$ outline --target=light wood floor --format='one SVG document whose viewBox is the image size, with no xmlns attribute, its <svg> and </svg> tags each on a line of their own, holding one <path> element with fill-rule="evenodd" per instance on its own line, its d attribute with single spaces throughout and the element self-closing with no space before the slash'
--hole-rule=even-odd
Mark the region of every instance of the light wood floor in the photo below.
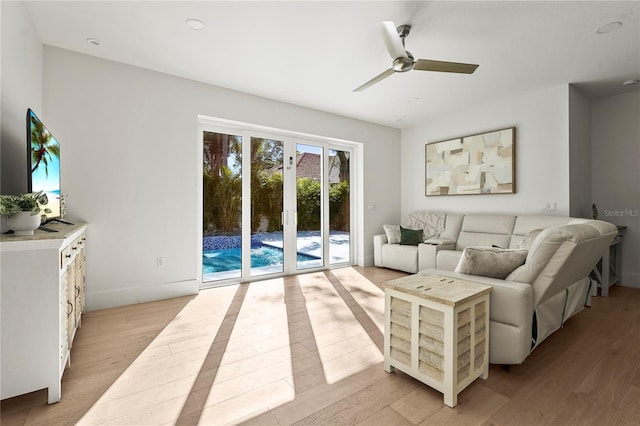
<svg viewBox="0 0 640 426">
<path fill-rule="evenodd" d="M 405 274 L 387 270 L 355 267 L 202 291 L 200 295 L 86 313 L 72 349 L 72 366 L 64 373 L 61 402 L 47 406 L 45 390 L 2 401 L 1 425 L 28 424 L 219 425 L 241 423 L 256 425 L 313 424 L 404 425 L 505 425 L 640 424 L 640 290 L 614 286 L 609 298 L 595 297 L 592 306 L 568 321 L 564 327 L 545 341 L 523 364 L 506 371 L 500 366 L 491 366 L 488 380 L 477 380 L 461 393 L 455 410 L 444 406 L 441 394 L 403 374 L 383 372 L 382 356 L 384 299 L 380 283 Z"/>
</svg>

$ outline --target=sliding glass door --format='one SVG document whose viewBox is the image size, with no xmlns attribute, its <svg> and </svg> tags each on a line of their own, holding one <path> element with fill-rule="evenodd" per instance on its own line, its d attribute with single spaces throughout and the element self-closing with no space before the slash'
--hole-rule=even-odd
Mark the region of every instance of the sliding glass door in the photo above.
<svg viewBox="0 0 640 426">
<path fill-rule="evenodd" d="M 350 186 L 351 182 L 351 168 L 350 163 L 351 151 L 338 149 L 329 149 L 328 168 L 329 198 L 329 263 L 332 265 L 350 262 L 351 241 L 351 190 Z"/>
<path fill-rule="evenodd" d="M 202 134 L 203 142 L 203 216 L 202 267 L 203 281 L 237 278 L 241 276 L 242 256 L 242 158 L 242 135 L 204 131 Z"/>
<path fill-rule="evenodd" d="M 286 135 L 269 134 L 242 130 L 212 129 L 202 131 L 203 151 L 203 222 L 202 275 L 203 283 L 231 280 L 242 281 L 325 268 L 332 266 L 351 263 L 351 224 L 350 165 L 351 151 L 344 147 L 337 147 L 318 141 L 297 139 Z"/>
<path fill-rule="evenodd" d="M 324 148 L 315 145 L 296 143 L 295 189 L 296 193 L 296 244 L 297 250 L 296 269 L 300 270 L 319 267 L 323 266 L 323 257 L 324 259 L 322 224 L 323 214 L 322 210 L 323 202 L 323 168 Z"/>
<path fill-rule="evenodd" d="M 256 276 L 284 272 L 284 256 L 285 248 L 283 219 L 284 203 L 283 205 L 284 185 L 283 173 L 284 141 L 275 139 L 255 137 L 251 136 L 250 141 L 251 156 L 250 161 L 251 177 L 249 182 L 250 204 L 250 242 L 251 248 L 250 259 L 250 276 Z"/>
</svg>

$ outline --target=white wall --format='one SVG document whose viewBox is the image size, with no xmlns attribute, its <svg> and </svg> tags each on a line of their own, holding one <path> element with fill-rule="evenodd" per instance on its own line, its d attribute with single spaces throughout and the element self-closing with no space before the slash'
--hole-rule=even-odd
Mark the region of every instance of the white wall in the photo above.
<svg viewBox="0 0 640 426">
<path fill-rule="evenodd" d="M 605 98 L 592 102 L 592 197 L 599 210 L 599 219 L 627 227 L 623 242 L 622 271 L 621 285 L 640 288 L 640 116 L 640 90 L 629 93 Z"/>
<path fill-rule="evenodd" d="M 402 218 L 414 210 L 427 209 L 454 212 L 519 213 L 569 215 L 569 196 L 568 85 L 563 85 L 534 91 L 505 100 L 488 103 L 480 108 L 465 109 L 461 107 L 460 112 L 435 118 L 428 123 L 402 131 Z M 516 194 L 448 196 L 425 197 L 425 144 L 512 126 L 516 126 Z M 556 202 L 557 210 L 553 212 L 542 212 L 544 202 Z"/>
<path fill-rule="evenodd" d="M 26 108 L 32 108 L 40 117 L 42 103 L 42 45 L 33 27 L 23 2 L 4 2 L 0 3 L 1 17 L 1 87 L 0 154 L 1 162 L 0 193 L 5 194 L 14 194 L 26 192 L 28 184 L 26 138 Z"/>
<path fill-rule="evenodd" d="M 570 217 L 592 218 L 591 202 L 591 102 L 575 86 L 569 85 L 569 150 L 570 160 L 569 164 L 570 174 Z"/>
<path fill-rule="evenodd" d="M 45 67 L 43 99 L 47 125 L 61 143 L 61 168 L 63 192 L 68 195 L 69 218 L 89 222 L 87 250 L 87 301 L 89 309 L 133 303 L 197 291 L 198 279 L 196 275 L 198 234 L 197 181 L 198 114 L 364 143 L 364 204 L 376 204 L 375 210 L 365 210 L 363 239 L 364 251 L 359 254 L 358 263 L 373 264 L 372 236 L 382 230 L 382 223 L 399 215 L 399 130 L 270 100 L 93 57 L 45 45 L 44 58 Z M 158 256 L 166 257 L 166 266 L 158 269 L 155 261 Z M 382 164 L 386 173 L 379 173 Z"/>
</svg>

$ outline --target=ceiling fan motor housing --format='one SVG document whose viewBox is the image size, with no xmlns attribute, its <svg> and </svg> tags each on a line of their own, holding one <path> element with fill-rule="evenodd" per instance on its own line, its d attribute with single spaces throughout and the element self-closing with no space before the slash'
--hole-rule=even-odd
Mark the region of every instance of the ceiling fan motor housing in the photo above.
<svg viewBox="0 0 640 426">
<path fill-rule="evenodd" d="M 407 57 L 402 57 L 396 58 L 393 62 L 393 70 L 397 72 L 406 72 L 411 70 L 414 66 L 415 62 L 413 57 L 410 52 L 406 51 Z"/>
</svg>

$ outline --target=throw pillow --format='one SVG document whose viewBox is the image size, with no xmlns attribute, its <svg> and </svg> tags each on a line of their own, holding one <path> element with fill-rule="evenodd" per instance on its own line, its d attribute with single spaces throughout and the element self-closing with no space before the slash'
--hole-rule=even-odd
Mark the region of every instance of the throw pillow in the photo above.
<svg viewBox="0 0 640 426">
<path fill-rule="evenodd" d="M 537 236 L 542 232 L 542 229 L 537 229 L 530 231 L 520 242 L 517 247 L 517 249 L 520 249 L 529 250 Z"/>
<path fill-rule="evenodd" d="M 398 225 L 390 225 L 384 224 L 383 227 L 389 244 L 399 244 L 401 240 L 400 226 Z"/>
<path fill-rule="evenodd" d="M 469 246 L 464 249 L 461 257 L 455 270 L 455 272 L 501 279 L 505 278 L 514 270 L 525 262 L 528 251 L 519 249 L 504 249 L 488 247 L 479 247 Z"/>
<path fill-rule="evenodd" d="M 423 242 L 424 238 L 422 229 L 415 229 L 405 228 L 400 226 L 401 239 L 400 244 L 403 245 L 417 245 Z"/>
</svg>

